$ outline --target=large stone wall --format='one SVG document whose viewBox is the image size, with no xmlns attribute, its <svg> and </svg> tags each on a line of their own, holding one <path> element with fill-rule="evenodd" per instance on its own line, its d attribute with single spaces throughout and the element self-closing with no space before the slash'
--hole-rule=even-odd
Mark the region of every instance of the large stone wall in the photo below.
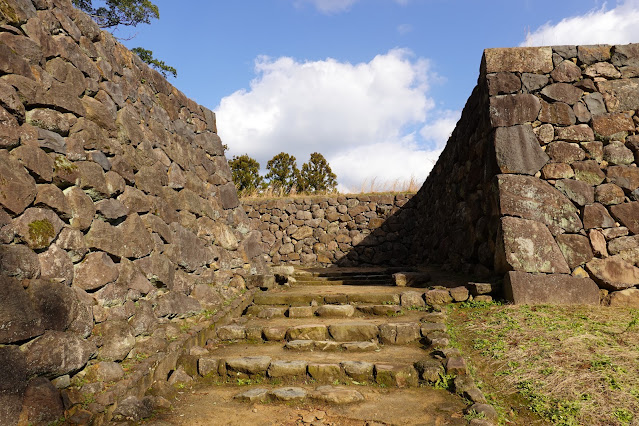
<svg viewBox="0 0 639 426">
<path fill-rule="evenodd" d="M 262 214 L 263 241 L 274 259 L 313 262 L 320 258 L 311 246 L 322 250 L 329 245 L 340 249 L 320 259 L 344 265 L 386 263 L 412 265 L 436 264 L 485 276 L 491 274 L 504 277 L 506 296 L 516 302 L 599 303 L 599 296 L 616 305 L 639 297 L 639 227 L 639 128 L 639 44 L 619 46 L 563 46 L 532 48 L 488 49 L 484 52 L 478 81 L 441 156 L 419 192 L 389 217 L 369 213 L 375 220 L 375 227 L 362 219 L 363 229 L 334 213 L 334 222 L 323 218 L 321 231 L 315 229 L 307 244 L 276 226 L 293 223 L 284 216 L 296 211 L 300 203 L 270 202 L 270 206 L 253 202 L 247 209 L 255 219 Z M 319 220 L 312 213 L 345 204 L 331 197 L 304 206 L 311 220 Z M 337 240 L 337 234 L 356 240 L 351 251 Z M 376 220 L 386 220 L 393 228 L 390 241 L 386 238 L 388 227 Z M 342 206 L 346 211 L 362 201 L 351 196 L 353 206 Z M 294 258 L 282 258 L 283 246 Z M 323 233 L 329 227 L 345 231 Z"/>
<path fill-rule="evenodd" d="M 175 320 L 207 309 L 211 314 L 244 292 L 247 277 L 264 272 L 257 230 L 253 232 L 237 197 L 212 112 L 192 102 L 106 32 L 102 32 L 88 16 L 74 9 L 69 0 L 0 0 L 0 424 L 40 424 L 56 420 L 62 406 L 56 387 L 63 389 L 65 408 L 89 415 L 109 411 L 126 391 L 126 385 L 107 392 L 106 382 L 123 378 L 122 361 L 152 357 L 133 385 L 141 396 L 154 379 L 166 380 L 178 353 Z M 154 369 L 162 363 L 164 375 L 153 376 Z M 93 395 L 92 404 L 87 404 L 86 395 Z"/>
<path fill-rule="evenodd" d="M 415 212 L 407 205 L 413 194 L 374 194 L 367 195 L 323 196 L 281 199 L 243 199 L 242 203 L 254 229 L 261 230 L 261 239 L 267 261 L 274 264 L 293 264 L 325 266 L 335 264 L 343 266 L 366 265 L 406 265 L 412 240 L 403 233 L 404 223 L 411 220 Z"/>
<path fill-rule="evenodd" d="M 594 300 L 597 287 L 590 280 L 594 280 L 612 302 L 623 299 L 637 290 L 619 292 L 639 285 L 639 235 L 636 224 L 639 217 L 639 170 L 636 163 L 639 147 L 637 132 L 639 99 L 639 45 L 612 46 L 599 45 L 486 50 L 481 68 L 489 89 L 489 109 L 496 160 L 500 173 L 496 177 L 497 209 L 500 219 L 496 244 L 494 269 L 500 273 L 506 273 L 506 295 L 516 301 L 527 301 L 535 289 L 554 288 L 558 294 L 567 294 L 571 288 L 581 288 L 580 294 L 574 294 L 573 301 Z"/>
</svg>

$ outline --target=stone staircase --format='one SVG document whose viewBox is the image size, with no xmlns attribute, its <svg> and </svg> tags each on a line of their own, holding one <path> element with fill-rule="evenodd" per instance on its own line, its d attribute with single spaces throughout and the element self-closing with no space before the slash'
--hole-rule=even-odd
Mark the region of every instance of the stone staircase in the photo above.
<svg viewBox="0 0 639 426">
<path fill-rule="evenodd" d="M 404 419 L 384 417 L 384 411 L 363 420 L 379 424 L 488 425 L 496 415 L 468 374 L 466 363 L 457 349 L 452 348 L 446 328 L 444 311 L 426 302 L 425 290 L 395 286 L 391 270 L 381 268 L 365 270 L 346 269 L 336 270 L 297 269 L 287 282 L 269 290 L 257 292 L 242 316 L 217 329 L 217 340 L 208 342 L 204 352 L 192 354 L 188 374 L 196 374 L 225 387 L 237 387 L 233 401 L 255 403 L 277 402 L 296 403 L 314 406 L 339 405 L 357 418 L 365 416 L 355 408 L 373 401 L 376 407 L 383 407 L 385 398 L 393 405 L 402 400 L 402 393 L 412 389 L 405 402 L 420 408 Z M 451 290 L 436 290 L 466 300 L 470 295 L 464 287 Z M 486 413 L 472 420 L 463 415 L 470 410 Z"/>
</svg>

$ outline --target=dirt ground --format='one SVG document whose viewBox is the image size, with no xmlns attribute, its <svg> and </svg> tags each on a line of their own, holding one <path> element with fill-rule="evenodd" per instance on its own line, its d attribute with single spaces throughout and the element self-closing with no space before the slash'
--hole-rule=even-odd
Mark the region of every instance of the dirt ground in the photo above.
<svg viewBox="0 0 639 426">
<path fill-rule="evenodd" d="M 346 426 L 415 425 L 455 426 L 469 424 L 463 417 L 464 402 L 446 391 L 427 388 L 397 389 L 385 389 L 373 386 L 356 387 L 367 398 L 363 403 L 341 406 L 318 403 L 248 403 L 238 402 L 232 399 L 237 394 L 258 386 L 229 386 L 203 385 L 191 390 L 183 391 L 174 402 L 172 410 L 160 413 L 143 424 L 164 426 L 183 425 L 202 426 L 206 425 L 259 426 L 284 425 L 342 425 Z"/>
</svg>

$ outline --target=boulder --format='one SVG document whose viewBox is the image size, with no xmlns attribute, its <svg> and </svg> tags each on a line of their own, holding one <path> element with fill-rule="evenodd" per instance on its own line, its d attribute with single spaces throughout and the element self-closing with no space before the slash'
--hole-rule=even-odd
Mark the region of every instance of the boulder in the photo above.
<svg viewBox="0 0 639 426">
<path fill-rule="evenodd" d="M 41 326 L 46 330 L 66 331 L 79 312 L 80 307 L 78 298 L 74 289 L 68 286 L 63 283 L 50 280 L 39 279 L 31 281 L 27 290 L 30 301 L 40 320 Z"/>
<path fill-rule="evenodd" d="M 594 228 L 611 228 L 615 226 L 615 222 L 608 212 L 608 210 L 603 205 L 598 203 L 595 203 L 590 205 L 585 205 L 583 213 L 583 225 L 586 230 Z"/>
<path fill-rule="evenodd" d="M 96 325 L 93 334 L 92 339 L 99 347 L 98 355 L 101 360 L 108 361 L 120 361 L 124 359 L 133 348 L 136 342 L 133 329 L 126 320 L 108 320 Z"/>
<path fill-rule="evenodd" d="M 154 309 L 155 315 L 158 317 L 185 317 L 194 315 L 202 309 L 200 302 L 194 298 L 180 293 L 170 292 L 160 296 L 157 300 L 157 304 Z"/>
<path fill-rule="evenodd" d="M 67 285 L 71 285 L 74 277 L 74 267 L 71 258 L 66 252 L 55 244 L 50 246 L 48 250 L 39 254 L 38 257 L 40 264 L 41 278 L 46 279 L 58 280 Z"/>
<path fill-rule="evenodd" d="M 596 280 L 600 287 L 613 291 L 622 290 L 639 285 L 639 269 L 625 261 L 618 255 L 602 259 L 596 258 L 586 263 L 586 268 L 592 277 Z"/>
<path fill-rule="evenodd" d="M 547 144 L 546 153 L 550 158 L 551 161 L 561 163 L 566 163 L 570 164 L 576 161 L 581 161 L 585 159 L 586 155 L 583 149 L 577 144 L 560 141 Z"/>
<path fill-rule="evenodd" d="M 13 227 L 17 235 L 32 249 L 43 249 L 48 247 L 57 236 L 65 223 L 50 209 L 36 208 L 29 208 L 20 216 L 13 221 Z"/>
<path fill-rule="evenodd" d="M 552 101 L 563 102 L 570 105 L 574 105 L 578 101 L 579 101 L 583 93 L 582 90 L 570 84 L 566 83 L 554 83 L 545 87 L 541 92 L 542 96 Z"/>
<path fill-rule="evenodd" d="M 39 375 L 52 378 L 80 370 L 96 352 L 95 344 L 82 338 L 74 333 L 49 330 L 43 335 L 31 341 L 23 346 L 28 373 L 34 375 Z"/>
<path fill-rule="evenodd" d="M 610 181 L 615 184 L 626 190 L 633 191 L 639 187 L 639 168 L 635 167 L 625 166 L 611 166 L 607 168 L 607 176 Z"/>
<path fill-rule="evenodd" d="M 586 182 L 570 179 L 564 179 L 556 182 L 555 187 L 577 205 L 582 206 L 594 203 L 594 188 Z"/>
<path fill-rule="evenodd" d="M 271 358 L 267 356 L 246 356 L 248 357 L 232 358 L 226 359 L 226 365 L 228 370 L 252 375 L 255 374 L 265 374 L 271 363 Z"/>
<path fill-rule="evenodd" d="M 118 278 L 119 274 L 119 270 L 117 266 L 105 252 L 94 252 L 87 255 L 83 261 L 74 267 L 74 285 L 84 290 L 95 290 L 100 288 L 109 283 L 115 282 Z"/>
<path fill-rule="evenodd" d="M 33 424 L 50 424 L 64 417 L 64 408 L 62 399 L 58 390 L 49 380 L 43 377 L 38 377 L 29 381 L 28 385 L 25 391 L 20 420 Z"/>
<path fill-rule="evenodd" d="M 0 417 L 6 421 L 8 425 L 17 425 L 21 410 L 28 379 L 28 373 L 24 355 L 17 346 L 9 345 L 0 345 L 0 365 L 5 366 L 11 366 L 11 368 L 0 368 Z"/>
<path fill-rule="evenodd" d="M 20 244 L 16 245 L 0 245 L 0 269 L 3 275 L 13 277 L 17 279 L 26 279 L 35 278 L 40 275 L 40 264 L 37 254 L 25 245 Z"/>
<path fill-rule="evenodd" d="M 635 127 L 632 118 L 622 113 L 611 113 L 607 114 L 596 115 L 592 119 L 592 126 L 596 136 L 598 139 L 606 141 L 613 140 L 619 141 L 625 139 L 629 132 L 634 131 Z"/>
<path fill-rule="evenodd" d="M 635 309 L 639 308 L 639 289 L 635 288 L 631 288 L 619 291 L 611 292 L 608 297 L 609 297 L 609 305 L 612 307 L 630 308 Z"/>
<path fill-rule="evenodd" d="M 360 323 L 352 322 L 354 323 L 331 324 L 329 327 L 329 332 L 335 341 L 342 342 L 365 341 L 377 338 L 379 331 L 377 325 L 368 323 Z"/>
</svg>

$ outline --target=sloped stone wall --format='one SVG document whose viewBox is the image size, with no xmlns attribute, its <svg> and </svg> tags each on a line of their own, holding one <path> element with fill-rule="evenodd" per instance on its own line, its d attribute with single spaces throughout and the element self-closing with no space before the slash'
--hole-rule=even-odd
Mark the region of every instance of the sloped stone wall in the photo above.
<svg viewBox="0 0 639 426">
<path fill-rule="evenodd" d="M 385 238 L 384 223 L 348 251 L 332 262 L 345 265 L 376 263 L 362 253 L 386 253 L 378 261 L 404 265 L 435 264 L 484 276 L 504 277 L 506 297 L 516 302 L 599 303 L 601 295 L 605 303 L 639 305 L 639 180 L 639 113 L 639 44 L 618 46 L 563 46 L 532 48 L 487 49 L 484 53 L 477 85 L 468 100 L 458 123 L 437 163 L 419 191 L 395 213 L 384 219 L 393 223 L 392 241 L 401 241 L 401 248 Z M 261 229 L 275 232 L 278 214 L 262 205 L 250 211 L 256 218 L 263 213 Z M 293 242 L 295 262 L 315 261 L 308 245 Z M 298 207 L 280 201 L 276 208 L 280 212 Z M 321 200 L 326 205 L 339 205 L 335 198 Z M 329 237 L 319 232 L 325 241 L 319 244 L 329 244 Z M 268 234 L 267 250 L 274 247 Z M 389 250 L 379 249 L 384 243 Z M 287 233 L 280 229 L 283 239 Z"/>
<path fill-rule="evenodd" d="M 407 205 L 413 194 L 374 194 L 367 195 L 322 196 L 280 199 L 243 199 L 242 203 L 253 228 L 261 231 L 261 241 L 267 261 L 274 264 L 296 264 L 310 266 L 325 266 L 336 264 L 343 266 L 382 265 L 405 265 L 412 239 L 402 232 L 405 223 L 416 213 Z"/>
<path fill-rule="evenodd" d="M 500 220 L 495 256 L 495 271 L 506 274 L 506 294 L 515 301 L 527 300 L 535 288 L 552 287 L 562 288 L 563 283 L 579 283 L 567 279 L 568 274 L 594 280 L 612 302 L 628 293 L 617 292 L 635 287 L 639 282 L 637 231 L 639 174 L 635 160 L 639 150 L 637 131 L 639 98 L 639 45 L 562 46 L 518 49 L 490 49 L 485 52 L 482 69 L 489 87 L 489 108 L 499 173 L 496 179 Z M 597 286 L 581 280 L 582 295 L 575 295 L 574 301 L 596 301 Z M 532 278 L 526 274 L 549 274 Z"/>
<path fill-rule="evenodd" d="M 65 389 L 65 408 L 87 407 L 87 402 L 70 391 L 69 384 L 81 386 L 79 395 L 103 395 L 106 382 L 122 378 L 124 371 L 119 364 L 133 356 L 176 353 L 173 318 L 185 317 L 206 309 L 212 312 L 245 291 L 247 276 L 264 273 L 258 231 L 253 231 L 237 197 L 212 112 L 190 100 L 108 34 L 101 31 L 89 17 L 73 8 L 69 0 L 0 0 L 0 416 L 0 424 L 43 423 L 56 420 L 63 405 L 56 388 Z M 89 414 L 107 410 L 124 391 L 93 402 Z"/>
</svg>

